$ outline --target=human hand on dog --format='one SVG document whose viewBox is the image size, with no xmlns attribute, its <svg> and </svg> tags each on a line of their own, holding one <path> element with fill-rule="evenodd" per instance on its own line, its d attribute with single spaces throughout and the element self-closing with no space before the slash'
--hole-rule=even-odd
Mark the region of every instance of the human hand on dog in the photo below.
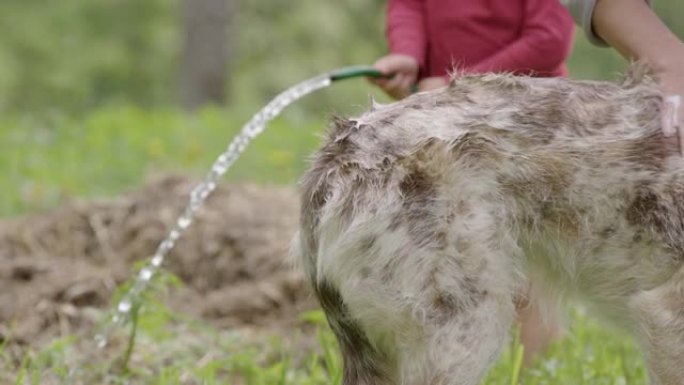
<svg viewBox="0 0 684 385">
<path fill-rule="evenodd" d="M 664 93 L 664 97 L 661 117 L 662 119 L 662 129 L 665 136 L 674 138 L 679 141 L 680 153 L 684 155 L 684 101 L 682 100 L 684 93 L 684 54 L 679 66 L 674 66 L 668 70 L 663 70 L 657 73 L 662 88 Z"/>
<path fill-rule="evenodd" d="M 594 32 L 607 43 L 615 48 L 626 58 L 644 62 L 651 68 L 658 79 L 663 92 L 664 98 L 661 110 L 662 131 L 665 136 L 679 142 L 680 153 L 684 155 L 684 102 L 680 99 L 684 98 L 684 43 L 674 34 L 667 27 L 650 8 L 647 2 L 640 0 L 597 0 L 591 20 Z"/>
<path fill-rule="evenodd" d="M 390 54 L 379 59 L 373 66 L 383 74 L 392 77 L 386 78 L 369 78 L 369 81 L 382 89 L 386 94 L 395 99 L 401 99 L 411 94 L 411 89 L 417 80 L 419 69 L 419 65 L 416 59 L 411 56 L 402 54 Z"/>
</svg>

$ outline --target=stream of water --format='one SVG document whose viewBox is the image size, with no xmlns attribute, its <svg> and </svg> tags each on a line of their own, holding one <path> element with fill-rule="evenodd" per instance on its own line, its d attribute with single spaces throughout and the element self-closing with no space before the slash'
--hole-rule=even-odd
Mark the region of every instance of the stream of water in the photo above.
<svg viewBox="0 0 684 385">
<path fill-rule="evenodd" d="M 95 337 L 95 342 L 100 349 L 106 347 L 112 332 L 130 320 L 132 310 L 139 301 L 142 294 L 148 287 L 151 281 L 163 263 L 166 256 L 173 247 L 175 243 L 192 223 L 196 213 L 216 187 L 219 179 L 231 166 L 254 138 L 264 131 L 266 124 L 280 114 L 283 109 L 301 98 L 317 90 L 328 87 L 332 82 L 330 74 L 325 74 L 302 82 L 290 88 L 278 95 L 269 103 L 259 111 L 245 124 L 240 132 L 229 144 L 227 148 L 216 160 L 202 182 L 192 190 L 188 204 L 167 236 L 159 245 L 152 257 L 138 273 L 130 288 L 122 297 L 116 306 L 110 320 Z"/>
</svg>

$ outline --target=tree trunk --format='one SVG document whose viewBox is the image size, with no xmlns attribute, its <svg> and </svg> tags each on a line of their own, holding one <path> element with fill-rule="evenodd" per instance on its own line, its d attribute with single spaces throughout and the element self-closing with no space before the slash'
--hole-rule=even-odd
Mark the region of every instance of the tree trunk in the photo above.
<svg viewBox="0 0 684 385">
<path fill-rule="evenodd" d="M 231 4 L 234 0 L 183 0 L 182 17 L 184 38 L 182 50 L 181 88 L 180 93 L 182 106 L 187 110 L 193 110 L 205 104 L 211 103 L 222 104 L 226 102 L 227 88 L 228 59 L 230 52 L 230 43 L 228 34 L 232 13 Z"/>
</svg>

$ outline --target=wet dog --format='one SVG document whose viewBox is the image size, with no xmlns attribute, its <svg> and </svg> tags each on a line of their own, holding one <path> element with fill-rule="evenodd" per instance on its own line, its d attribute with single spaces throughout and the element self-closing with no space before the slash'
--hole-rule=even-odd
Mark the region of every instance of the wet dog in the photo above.
<svg viewBox="0 0 684 385">
<path fill-rule="evenodd" d="M 536 289 L 558 300 L 578 298 L 609 320 L 631 331 L 643 346 L 653 382 L 665 385 L 684 384 L 684 163 L 673 144 L 662 137 L 660 123 L 661 94 L 655 84 L 636 67 L 619 86 L 613 83 L 518 77 L 505 75 L 455 76 L 446 89 L 414 95 L 393 105 L 375 106 L 356 119 L 336 119 L 302 182 L 301 228 L 294 247 L 341 347 L 344 363 L 344 385 L 476 385 L 497 357 L 515 317 L 515 301 L 532 281 Z"/>
</svg>

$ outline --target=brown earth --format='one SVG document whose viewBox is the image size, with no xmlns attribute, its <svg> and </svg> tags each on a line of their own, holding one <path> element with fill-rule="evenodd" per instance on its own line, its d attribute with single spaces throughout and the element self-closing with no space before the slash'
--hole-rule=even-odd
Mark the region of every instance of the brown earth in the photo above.
<svg viewBox="0 0 684 385">
<path fill-rule="evenodd" d="M 191 190 L 198 181 L 182 177 L 166 177 L 152 182 L 133 192 L 111 200 L 70 203 L 53 211 L 0 221 L 0 339 L 20 344 L 39 345 L 55 337 L 79 332 L 91 327 L 101 314 L 112 305 L 110 301 L 117 286 L 134 275 L 133 263 L 150 257 L 186 204 Z M 195 221 L 167 257 L 164 267 L 179 277 L 186 284 L 170 296 L 169 308 L 205 320 L 219 327 L 258 326 L 286 328 L 295 325 L 302 311 L 313 307 L 313 301 L 300 274 L 288 261 L 288 248 L 298 222 L 298 201 L 294 189 L 286 187 L 268 187 L 246 184 L 223 184 L 218 187 L 200 211 Z"/>
</svg>

